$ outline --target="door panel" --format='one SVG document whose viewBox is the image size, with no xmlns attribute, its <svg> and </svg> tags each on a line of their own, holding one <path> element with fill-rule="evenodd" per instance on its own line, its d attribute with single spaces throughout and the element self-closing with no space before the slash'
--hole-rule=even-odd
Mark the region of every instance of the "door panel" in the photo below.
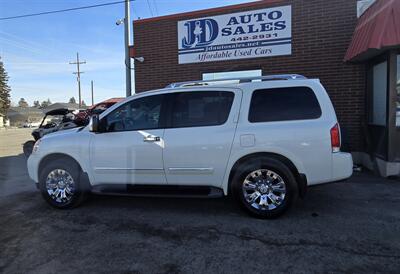
<svg viewBox="0 0 400 274">
<path fill-rule="evenodd" d="M 219 187 L 222 182 L 230 152 L 236 128 L 235 116 L 239 115 L 233 110 L 238 110 L 241 97 L 241 90 L 235 90 L 228 93 L 217 91 L 193 91 L 174 94 L 174 98 L 171 106 L 172 112 L 170 119 L 170 128 L 165 129 L 164 138 L 165 145 L 164 152 L 164 167 L 166 174 L 168 184 L 189 185 L 207 185 Z"/>
<path fill-rule="evenodd" d="M 155 130 L 131 131 L 102 133 L 93 135 L 91 141 L 91 160 L 96 183 L 101 184 L 162 184 L 166 183 L 162 159 L 162 141 L 145 141 L 148 135 L 160 137 L 162 140 L 164 129 L 157 129 Z"/>
<path fill-rule="evenodd" d="M 168 184 L 208 185 L 219 186 L 222 181 L 230 151 L 236 124 L 230 122 L 230 125 L 224 126 L 197 128 L 166 129 L 164 139 L 166 144 L 164 154 L 165 167 Z"/>
<path fill-rule="evenodd" d="M 101 119 L 100 123 L 101 133 L 93 134 L 91 138 L 91 161 L 96 183 L 99 184 L 165 184 L 166 180 L 163 165 L 162 155 L 163 151 L 163 143 L 162 139 L 164 134 L 162 109 L 165 95 L 153 95 L 134 99 L 124 104 Z"/>
</svg>

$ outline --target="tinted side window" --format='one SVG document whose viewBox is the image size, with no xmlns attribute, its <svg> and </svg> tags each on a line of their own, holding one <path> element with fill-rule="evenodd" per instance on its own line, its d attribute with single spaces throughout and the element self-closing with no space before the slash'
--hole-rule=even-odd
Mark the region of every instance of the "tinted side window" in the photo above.
<svg viewBox="0 0 400 274">
<path fill-rule="evenodd" d="M 117 109 L 105 117 L 105 131 L 111 132 L 124 131 L 128 131 L 150 129 L 155 129 L 159 128 L 160 117 L 161 107 L 163 99 L 163 95 L 157 95 L 145 97 L 130 101 Z"/>
<path fill-rule="evenodd" d="M 279 88 L 259 90 L 254 91 L 251 100 L 248 120 L 251 122 L 265 122 L 278 121 L 293 120 L 316 119 L 321 116 L 321 109 L 317 99 L 313 91 L 307 87 L 290 87 L 286 88 Z"/>
<path fill-rule="evenodd" d="M 172 111 L 171 124 L 172 127 L 190 127 L 207 126 L 220 125 L 225 123 L 229 115 L 234 97 L 234 93 L 230 92 L 206 91 L 202 92 L 188 92 L 175 94 Z"/>
</svg>

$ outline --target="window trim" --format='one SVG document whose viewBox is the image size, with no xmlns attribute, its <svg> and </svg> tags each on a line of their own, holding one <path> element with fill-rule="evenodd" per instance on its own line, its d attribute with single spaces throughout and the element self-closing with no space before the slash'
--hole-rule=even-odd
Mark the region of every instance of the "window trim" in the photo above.
<svg viewBox="0 0 400 274">
<path fill-rule="evenodd" d="M 367 123 L 372 126 L 381 127 L 387 128 L 389 125 L 390 99 L 389 95 L 390 91 L 390 64 L 389 57 L 385 56 L 383 59 L 379 58 L 374 62 L 370 66 L 367 70 L 367 75 L 370 87 L 370 92 L 368 100 L 368 106 Z M 385 120 L 383 125 L 377 123 L 373 121 L 374 113 L 374 91 L 373 89 L 374 85 L 374 81 L 373 77 L 374 67 L 375 67 L 386 62 L 386 78 L 385 111 Z"/>
<path fill-rule="evenodd" d="M 99 133 L 115 133 L 128 132 L 144 130 L 154 130 L 165 129 L 166 123 L 166 118 L 167 112 L 166 114 L 167 100 L 167 94 L 153 94 L 155 95 L 150 95 L 142 96 L 138 98 L 135 98 L 126 102 L 120 106 L 110 112 L 106 115 L 100 119 L 100 129 Z M 160 96 L 161 98 L 160 117 L 158 123 L 158 127 L 156 128 L 144 128 L 127 130 L 115 131 L 109 131 L 105 130 L 106 126 L 105 124 L 107 121 L 107 117 L 122 108 L 129 104 L 133 103 L 134 101 L 156 96 Z"/>
<path fill-rule="evenodd" d="M 400 65 L 398 65 L 400 61 L 400 51 L 396 52 L 395 53 L 395 64 L 396 62 L 395 69 L 395 97 L 396 95 L 395 104 L 396 104 L 394 112 L 395 112 L 394 126 L 397 130 L 400 130 L 400 123 L 398 126 L 397 123 L 397 103 L 399 99 L 400 101 L 399 97 L 400 95 L 398 94 L 397 85 L 397 81 L 399 80 L 400 83 L 400 78 L 398 79 L 398 78 L 400 75 Z M 399 89 L 400 91 L 400 87 L 399 85 Z"/>
<path fill-rule="evenodd" d="M 366 111 L 365 120 L 366 125 L 379 128 L 383 128 L 387 129 L 389 126 L 389 117 L 388 113 L 390 105 L 389 106 L 390 82 L 390 66 L 389 68 L 390 60 L 390 56 L 387 52 L 370 60 L 366 68 L 366 77 L 365 81 L 366 85 L 366 98 L 365 107 Z M 372 80 L 373 74 L 373 67 L 383 62 L 387 62 L 388 67 L 387 68 L 387 77 L 386 100 L 386 118 L 385 125 L 378 125 L 371 122 L 373 101 L 373 78 Z"/>
<path fill-rule="evenodd" d="M 303 85 L 305 86 L 298 86 L 278 87 L 273 87 L 258 89 L 253 90 L 251 96 L 248 106 L 248 111 L 247 120 L 250 124 L 267 123 L 276 123 L 288 122 L 309 121 L 313 121 L 317 120 L 321 118 L 323 113 L 322 111 L 321 104 L 316 93 L 315 92 L 311 87 L 307 86 Z M 250 115 L 252 102 L 257 91 L 269 90 L 282 89 L 287 89 L 290 88 L 306 88 L 311 91 L 315 98 L 318 104 L 319 110 L 319 116 L 314 118 L 302 119 L 279 120 L 267 121 L 251 121 L 250 119 Z"/>
<path fill-rule="evenodd" d="M 234 91 L 226 90 L 220 90 L 217 89 L 213 90 L 199 90 L 181 91 L 168 94 L 167 98 L 166 109 L 166 118 L 165 125 L 166 125 L 165 129 L 169 129 L 190 128 L 211 127 L 216 127 L 226 125 L 229 120 L 230 117 L 232 112 L 232 108 L 236 97 L 236 93 Z M 222 93 L 224 92 L 233 94 L 233 98 L 232 103 L 229 109 L 229 112 L 226 119 L 223 123 L 215 125 L 211 125 L 183 126 L 175 127 L 177 126 L 172 126 L 172 121 L 173 109 L 176 97 L 180 94 L 185 93 L 199 93 L 201 92 Z"/>
</svg>

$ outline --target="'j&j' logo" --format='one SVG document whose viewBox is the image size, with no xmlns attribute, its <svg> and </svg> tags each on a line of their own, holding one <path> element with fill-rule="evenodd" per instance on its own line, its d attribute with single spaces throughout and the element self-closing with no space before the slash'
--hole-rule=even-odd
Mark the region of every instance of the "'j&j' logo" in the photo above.
<svg viewBox="0 0 400 274">
<path fill-rule="evenodd" d="M 218 34 L 218 24 L 215 20 L 211 19 L 202 19 L 200 20 L 186 21 L 185 25 L 187 28 L 187 32 L 186 36 L 182 40 L 182 48 L 195 48 L 205 46 L 210 44 L 217 38 Z"/>
</svg>

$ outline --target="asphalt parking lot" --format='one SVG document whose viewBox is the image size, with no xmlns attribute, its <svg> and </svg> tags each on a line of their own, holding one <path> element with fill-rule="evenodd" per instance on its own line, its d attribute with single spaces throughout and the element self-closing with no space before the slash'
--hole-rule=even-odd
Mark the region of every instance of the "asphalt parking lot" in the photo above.
<svg viewBox="0 0 400 274">
<path fill-rule="evenodd" d="M 81 207 L 71 210 L 54 210 L 44 202 L 27 175 L 25 158 L 22 154 L 21 144 L 28 139 L 30 130 L 0 131 L 0 273 L 110 273 L 236 273 L 349 272 L 354 273 L 387 272 L 400 273 L 400 181 L 396 179 L 382 179 L 366 173 L 357 173 L 350 181 L 310 188 L 305 200 L 299 200 L 289 213 L 277 220 L 262 220 L 251 218 L 241 211 L 231 199 L 187 199 L 92 196 Z"/>
</svg>

